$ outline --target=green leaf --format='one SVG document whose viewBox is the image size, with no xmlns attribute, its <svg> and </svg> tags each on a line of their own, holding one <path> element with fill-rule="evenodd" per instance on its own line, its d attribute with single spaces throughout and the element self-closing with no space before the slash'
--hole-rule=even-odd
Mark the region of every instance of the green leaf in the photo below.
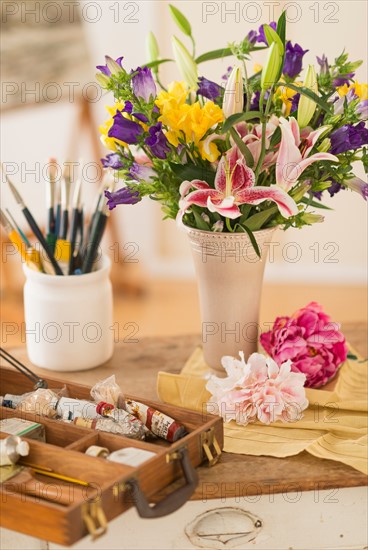
<svg viewBox="0 0 368 550">
<path fill-rule="evenodd" d="M 280 143 L 281 139 L 281 130 L 279 126 L 278 126 L 272 135 L 270 142 L 270 146 L 269 148 L 271 149 Z"/>
<path fill-rule="evenodd" d="M 222 127 L 221 133 L 227 133 L 230 129 L 231 127 L 240 122 L 243 121 L 251 120 L 255 118 L 259 118 L 262 116 L 261 115 L 260 111 L 252 111 L 248 112 L 238 113 L 232 115 L 226 119 L 226 120 Z"/>
<path fill-rule="evenodd" d="M 238 223 L 235 227 L 235 231 L 236 231 L 238 227 L 243 231 L 247 233 L 249 237 L 255 251 L 258 257 L 261 258 L 261 255 L 259 247 L 257 242 L 254 236 L 252 231 L 246 226 L 241 225 Z"/>
<path fill-rule="evenodd" d="M 317 95 L 309 89 L 302 86 L 297 86 L 293 84 L 289 83 L 278 82 L 277 84 L 276 82 L 276 87 L 278 87 L 283 86 L 291 89 L 311 99 L 325 111 L 330 111 L 331 109 L 331 105 L 327 103 Z"/>
<path fill-rule="evenodd" d="M 201 230 L 210 231 L 210 227 L 203 219 L 200 214 L 193 209 L 192 212 L 194 216 L 196 224 L 196 228 Z"/>
<path fill-rule="evenodd" d="M 244 224 L 245 220 L 246 221 L 253 206 L 254 205 L 246 204 L 242 206 L 241 209 L 242 214 L 240 218 L 238 218 L 238 222 L 241 224 Z"/>
<path fill-rule="evenodd" d="M 184 165 L 169 162 L 170 167 L 174 173 L 181 181 L 181 182 L 186 180 L 191 181 L 195 179 L 199 179 L 205 181 L 210 185 L 214 184 L 215 175 L 214 171 L 209 169 L 205 169 L 192 163 L 188 163 Z"/>
<path fill-rule="evenodd" d="M 233 139 L 246 160 L 246 163 L 248 167 L 252 168 L 254 164 L 254 160 L 252 155 L 249 149 L 246 145 L 242 140 L 236 130 L 232 127 L 231 129 L 230 127 L 230 133 Z"/>
<path fill-rule="evenodd" d="M 278 209 L 276 206 L 255 214 L 246 220 L 245 225 L 249 230 L 255 231 L 261 229 L 264 224 L 268 221 L 270 217 L 277 213 Z"/>
<path fill-rule="evenodd" d="M 180 10 L 178 9 L 174 6 L 170 4 L 169 3 L 169 7 L 172 18 L 181 31 L 188 36 L 192 37 L 192 32 L 190 23 Z"/>
<path fill-rule="evenodd" d="M 347 354 L 347 358 L 353 360 L 357 360 L 358 358 L 358 357 L 350 352 Z"/>
<path fill-rule="evenodd" d="M 231 48 L 221 48 L 223 49 L 214 50 L 201 55 L 195 59 L 195 63 L 199 64 L 203 62 L 217 59 L 230 56 L 233 55 Z"/>
<path fill-rule="evenodd" d="M 276 31 L 282 42 L 285 47 L 286 39 L 286 11 L 283 11 L 277 22 L 277 27 Z"/>
<path fill-rule="evenodd" d="M 305 197 L 301 199 L 301 202 L 309 206 L 311 206 L 315 208 L 317 208 L 329 210 L 333 210 L 332 208 L 328 207 L 325 205 L 314 200 L 311 200 Z"/>
<path fill-rule="evenodd" d="M 158 60 L 150 62 L 149 62 L 143 65 L 144 67 L 153 68 L 154 68 L 164 63 L 171 62 L 175 61 L 172 59 L 160 59 L 162 60 Z"/>
</svg>

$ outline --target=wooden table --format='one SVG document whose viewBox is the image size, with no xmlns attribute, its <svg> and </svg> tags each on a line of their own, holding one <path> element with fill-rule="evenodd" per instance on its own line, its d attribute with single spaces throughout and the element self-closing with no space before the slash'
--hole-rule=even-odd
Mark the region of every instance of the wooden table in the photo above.
<svg viewBox="0 0 368 550">
<path fill-rule="evenodd" d="M 291 491 L 297 489 L 301 491 L 310 490 L 361 486 L 366 484 L 366 476 L 350 467 L 335 461 L 318 459 L 304 451 L 296 456 L 282 458 L 250 456 L 224 453 L 216 468 L 200 467 L 199 472 L 200 482 L 193 498 L 199 500 L 276 493 Z M 93 370 L 81 372 L 56 372 L 33 368 L 38 374 L 53 376 L 78 383 L 92 386 L 95 382 L 114 374 L 124 392 L 139 396 L 157 400 L 156 383 L 158 371 L 178 373 L 196 346 L 200 344 L 200 335 L 183 336 L 163 338 L 146 338 L 137 343 L 117 343 L 113 358 L 106 364 Z M 357 323 L 344 325 L 343 330 L 349 343 L 364 357 L 368 355 L 367 344 L 367 325 Z M 21 361 L 29 365 L 24 347 L 11 350 Z"/>
<path fill-rule="evenodd" d="M 226 548 L 220 541 L 228 531 L 228 523 L 221 528 L 224 510 L 242 511 L 249 520 L 240 519 L 235 530 L 250 531 L 238 548 L 248 549 L 257 547 L 267 550 L 305 549 L 362 548 L 366 543 L 366 488 L 360 487 L 366 483 L 366 476 L 338 462 L 318 459 L 304 452 L 296 456 L 284 458 L 260 457 L 223 453 L 220 462 L 213 468 L 199 467 L 199 484 L 193 499 L 172 515 L 153 521 L 140 519 L 133 508 L 109 524 L 108 533 L 95 543 L 87 537 L 74 546 L 72 550 L 93 550 L 104 548 L 159 550 L 169 548 L 180 550 L 204 547 L 187 535 L 187 527 L 207 513 L 224 534 L 211 543 L 211 548 Z M 48 375 L 91 386 L 98 380 L 114 374 L 125 392 L 156 399 L 156 379 L 158 370 L 178 373 L 193 350 L 200 342 L 200 337 L 196 335 L 170 338 L 148 338 L 134 344 L 118 343 L 112 360 L 101 367 L 87 372 L 59 373 L 34 369 L 41 375 Z M 2 546 L 9 549 L 22 548 L 29 550 L 63 550 L 58 546 L 2 529 L 0 534 Z M 367 357 L 367 326 L 352 324 L 343 327 L 348 340 L 363 356 Z M 24 347 L 11 350 L 19 359 L 30 366 Z M 258 517 L 259 532 L 251 531 Z"/>
</svg>

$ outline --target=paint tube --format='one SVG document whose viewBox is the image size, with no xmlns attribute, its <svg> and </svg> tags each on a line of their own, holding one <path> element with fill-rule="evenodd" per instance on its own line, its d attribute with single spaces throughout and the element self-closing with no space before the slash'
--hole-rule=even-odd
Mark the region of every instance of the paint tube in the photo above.
<svg viewBox="0 0 368 550">
<path fill-rule="evenodd" d="M 165 414 L 142 403 L 126 398 L 125 401 L 125 410 L 136 417 L 150 430 L 157 436 L 170 442 L 174 442 L 183 437 L 187 434 L 185 427 L 177 422 L 172 418 Z"/>
<path fill-rule="evenodd" d="M 75 418 L 73 422 L 77 426 L 112 433 L 116 435 L 121 435 L 129 438 L 143 440 L 145 433 L 143 429 L 142 423 L 133 417 L 134 421 L 130 420 L 131 416 L 127 412 L 127 418 L 118 422 L 110 418 L 97 418 L 91 419 L 79 417 Z"/>
<path fill-rule="evenodd" d="M 0 466 L 11 465 L 16 464 L 21 456 L 27 456 L 29 453 L 29 444 L 18 436 L 11 435 L 0 441 Z"/>
</svg>

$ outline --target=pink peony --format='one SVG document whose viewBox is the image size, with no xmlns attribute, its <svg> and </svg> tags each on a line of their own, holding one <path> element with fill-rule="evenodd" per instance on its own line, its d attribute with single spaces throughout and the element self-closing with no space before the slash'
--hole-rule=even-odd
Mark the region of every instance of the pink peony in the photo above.
<svg viewBox="0 0 368 550">
<path fill-rule="evenodd" d="M 223 357 L 222 363 L 227 373 L 227 378 L 219 378 L 213 375 L 209 379 L 206 388 L 212 394 L 208 404 L 208 411 L 222 415 L 226 423 L 234 420 L 239 424 L 244 425 L 257 420 L 266 424 L 279 420 L 283 422 L 295 421 L 301 418 L 301 413 L 308 405 L 305 393 L 304 383 L 306 379 L 304 374 L 291 372 L 291 362 L 287 361 L 279 367 L 273 359 L 257 353 L 252 354 L 249 358 L 248 363 L 245 363 L 244 354 L 240 352 L 240 360 L 230 357 Z"/>
<path fill-rule="evenodd" d="M 327 383 L 336 373 L 340 365 L 347 359 L 347 348 L 344 335 L 340 332 L 340 325 L 331 321 L 330 317 L 324 313 L 321 306 L 317 302 L 312 302 L 305 307 L 299 310 L 290 317 L 280 317 L 275 320 L 272 330 L 266 333 L 261 334 L 260 339 L 262 345 L 266 351 L 279 365 L 288 360 L 292 361 L 291 371 L 306 374 L 306 387 L 319 387 Z"/>
</svg>

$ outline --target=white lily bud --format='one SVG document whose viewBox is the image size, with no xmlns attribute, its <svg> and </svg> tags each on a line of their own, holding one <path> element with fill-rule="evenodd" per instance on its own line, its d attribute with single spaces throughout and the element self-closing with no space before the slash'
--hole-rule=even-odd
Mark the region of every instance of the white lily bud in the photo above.
<svg viewBox="0 0 368 550">
<path fill-rule="evenodd" d="M 183 78 L 190 87 L 196 90 L 198 87 L 198 75 L 197 66 L 193 58 L 185 47 L 180 40 L 173 36 L 172 39 L 172 44 L 174 56 L 180 72 Z"/>
<path fill-rule="evenodd" d="M 301 217 L 304 223 L 308 224 L 306 225 L 311 225 L 317 223 L 321 223 L 324 221 L 325 217 L 319 214 L 315 214 L 307 212 L 304 212 Z"/>
<path fill-rule="evenodd" d="M 159 58 L 159 49 L 157 41 L 155 36 L 153 32 L 149 32 L 147 36 L 146 43 L 147 57 L 149 62 L 153 62 L 158 60 Z"/>
<path fill-rule="evenodd" d="M 243 112 L 244 102 L 243 77 L 242 76 L 240 67 L 234 67 L 230 75 L 225 88 L 222 108 L 225 118 L 227 118 L 234 114 Z"/>
<path fill-rule="evenodd" d="M 298 107 L 297 120 L 300 128 L 306 127 L 312 118 L 314 113 L 317 106 L 315 102 L 311 99 L 301 94 Z M 318 93 L 318 85 L 316 72 L 313 65 L 309 65 L 305 79 L 303 85 L 304 87 L 309 89 L 316 94 Z"/>
<path fill-rule="evenodd" d="M 317 148 L 318 151 L 321 152 L 327 152 L 330 150 L 331 146 L 331 141 L 329 138 L 325 138 Z"/>
<path fill-rule="evenodd" d="M 262 90 L 266 90 L 272 86 L 276 81 L 279 73 L 283 58 L 283 54 L 278 42 L 273 42 L 270 47 L 268 51 L 267 59 L 262 71 L 261 80 L 261 86 Z"/>
</svg>

